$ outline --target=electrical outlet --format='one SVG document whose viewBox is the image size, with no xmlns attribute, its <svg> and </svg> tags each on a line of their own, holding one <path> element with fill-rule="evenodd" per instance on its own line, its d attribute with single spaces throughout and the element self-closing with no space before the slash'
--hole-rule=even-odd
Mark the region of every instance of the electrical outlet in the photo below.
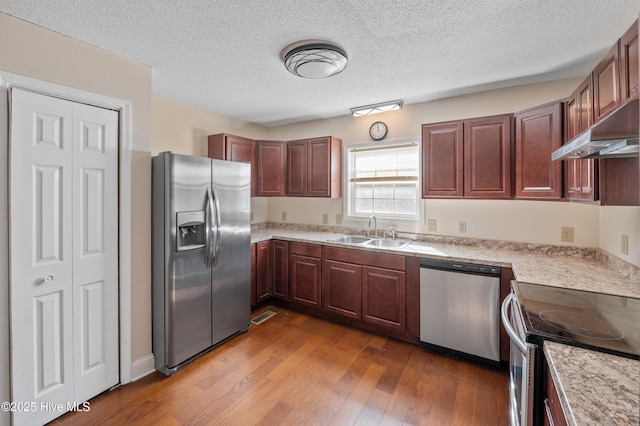
<svg viewBox="0 0 640 426">
<path fill-rule="evenodd" d="M 466 233 L 467 231 L 467 225 L 466 221 L 459 221 L 458 226 L 459 233 Z"/>
<path fill-rule="evenodd" d="M 281 220 L 284 222 L 288 221 L 287 220 L 287 213 L 286 211 L 282 211 L 281 214 Z"/>
<path fill-rule="evenodd" d="M 328 225 L 328 215 L 329 217 L 328 213 L 323 213 L 322 216 L 322 223 L 326 225 L 327 223 Z"/>
<path fill-rule="evenodd" d="M 621 238 L 621 246 L 620 250 L 622 254 L 627 255 L 628 255 L 628 236 L 626 235 L 622 235 Z"/>
<path fill-rule="evenodd" d="M 437 226 L 436 219 L 428 219 L 427 222 L 428 231 L 435 232 L 437 231 Z"/>
<path fill-rule="evenodd" d="M 335 216 L 335 220 L 337 225 L 341 225 L 343 220 L 343 215 L 341 214 L 336 214 Z"/>
<path fill-rule="evenodd" d="M 254 212 L 251 212 L 250 215 L 250 221 L 253 222 L 254 220 Z"/>
<path fill-rule="evenodd" d="M 561 241 L 564 242 L 573 242 L 574 240 L 574 228 L 572 227 L 561 227 Z"/>
</svg>

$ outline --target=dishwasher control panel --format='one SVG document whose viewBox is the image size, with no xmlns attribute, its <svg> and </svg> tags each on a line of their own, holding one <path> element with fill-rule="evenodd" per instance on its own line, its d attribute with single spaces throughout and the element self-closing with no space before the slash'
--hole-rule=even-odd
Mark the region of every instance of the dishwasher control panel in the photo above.
<svg viewBox="0 0 640 426">
<path fill-rule="evenodd" d="M 464 273 L 482 274 L 499 276 L 501 271 L 501 267 L 461 262 L 457 262 L 449 260 L 445 260 L 421 258 L 420 261 L 420 265 L 422 268 L 426 268 L 446 270 L 456 271 Z"/>
</svg>

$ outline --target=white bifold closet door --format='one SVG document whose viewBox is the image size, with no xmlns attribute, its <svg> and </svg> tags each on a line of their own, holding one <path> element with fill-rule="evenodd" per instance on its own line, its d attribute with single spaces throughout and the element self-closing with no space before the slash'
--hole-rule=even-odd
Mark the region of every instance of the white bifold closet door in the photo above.
<svg viewBox="0 0 640 426">
<path fill-rule="evenodd" d="M 10 258 L 11 374 L 12 400 L 17 404 L 29 404 L 28 408 L 12 413 L 14 424 L 44 424 L 119 383 L 118 332 L 118 112 L 16 89 L 11 90 L 10 151 Z"/>
</svg>

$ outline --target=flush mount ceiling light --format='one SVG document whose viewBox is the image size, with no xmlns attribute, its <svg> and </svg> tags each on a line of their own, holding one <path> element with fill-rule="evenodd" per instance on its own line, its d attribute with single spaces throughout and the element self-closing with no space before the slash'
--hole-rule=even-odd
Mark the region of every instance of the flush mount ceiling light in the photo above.
<svg viewBox="0 0 640 426">
<path fill-rule="evenodd" d="M 396 100 L 392 101 L 386 102 L 363 106 L 352 108 L 350 110 L 353 116 L 356 117 L 373 114 L 391 111 L 401 109 L 403 105 L 403 100 Z"/>
<path fill-rule="evenodd" d="M 326 43 L 311 43 L 296 47 L 288 51 L 284 57 L 284 64 L 288 71 L 295 75 L 305 78 L 316 79 L 329 77 L 337 74 L 341 72 L 346 68 L 348 60 L 346 52 L 342 49 L 336 46 Z"/>
</svg>

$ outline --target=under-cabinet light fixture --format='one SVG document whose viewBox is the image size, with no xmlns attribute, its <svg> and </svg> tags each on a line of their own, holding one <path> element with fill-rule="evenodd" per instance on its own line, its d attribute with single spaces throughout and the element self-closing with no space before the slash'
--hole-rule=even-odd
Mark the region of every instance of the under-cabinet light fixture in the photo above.
<svg viewBox="0 0 640 426">
<path fill-rule="evenodd" d="M 401 109 L 403 106 L 403 100 L 393 100 L 395 101 L 386 102 L 363 106 L 352 108 L 350 110 L 353 116 L 356 117 L 373 114 L 397 110 Z"/>
</svg>

